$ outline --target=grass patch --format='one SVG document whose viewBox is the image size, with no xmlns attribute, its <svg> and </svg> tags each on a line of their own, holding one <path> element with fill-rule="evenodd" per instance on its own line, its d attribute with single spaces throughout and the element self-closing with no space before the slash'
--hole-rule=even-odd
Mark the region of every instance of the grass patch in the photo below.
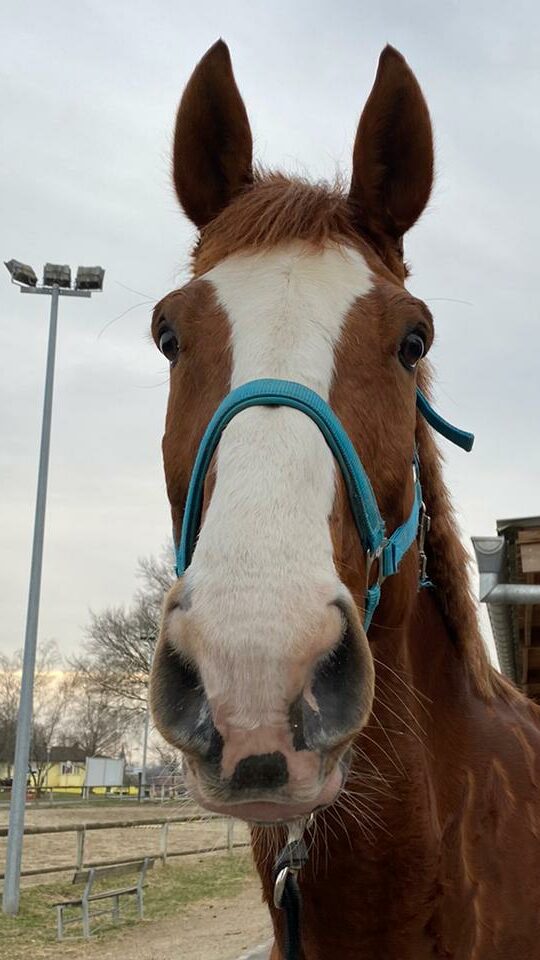
<svg viewBox="0 0 540 960">
<path fill-rule="evenodd" d="M 148 883 L 145 889 L 145 921 L 170 917 L 189 904 L 208 898 L 214 899 L 232 897 L 239 893 L 245 883 L 255 875 L 250 853 L 243 853 L 232 856 L 210 856 L 164 867 L 158 864 L 147 875 Z M 52 906 L 56 901 L 74 897 L 81 888 L 66 882 L 33 886 L 24 890 L 21 895 L 20 912 L 16 918 L 0 914 L 0 940 L 2 957 L 6 960 L 27 960 L 31 958 L 57 957 L 60 951 L 63 957 L 82 956 L 81 940 L 58 944 L 56 940 L 56 913 Z M 97 918 L 93 924 L 103 923 L 103 928 L 91 938 L 97 941 L 116 936 L 128 926 L 137 922 L 135 898 L 126 896 L 121 902 L 121 921 L 119 925 L 110 924 L 106 917 Z M 67 934 L 83 933 L 80 924 L 68 925 Z M 110 890 L 117 884 L 110 880 L 101 888 Z"/>
<path fill-rule="evenodd" d="M 244 853 L 231 856 L 212 856 L 201 858 L 195 863 L 157 868 L 146 892 L 145 901 L 145 916 L 150 919 L 155 919 L 173 915 L 178 908 L 205 898 L 232 897 L 239 893 L 246 881 L 256 875 L 250 853 Z"/>
</svg>

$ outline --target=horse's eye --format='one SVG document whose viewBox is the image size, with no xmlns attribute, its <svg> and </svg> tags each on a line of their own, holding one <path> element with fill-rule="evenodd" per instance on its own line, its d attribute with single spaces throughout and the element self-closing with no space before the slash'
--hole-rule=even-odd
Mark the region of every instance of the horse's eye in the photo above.
<svg viewBox="0 0 540 960">
<path fill-rule="evenodd" d="M 175 362 L 179 352 L 179 344 L 176 336 L 171 329 L 165 329 L 160 333 L 159 344 L 159 348 L 162 353 L 171 364 Z"/>
<path fill-rule="evenodd" d="M 426 350 L 425 340 L 419 332 L 415 331 L 408 334 L 404 339 L 401 344 L 399 352 L 399 358 L 403 365 L 409 370 L 413 370 L 424 355 Z"/>
</svg>

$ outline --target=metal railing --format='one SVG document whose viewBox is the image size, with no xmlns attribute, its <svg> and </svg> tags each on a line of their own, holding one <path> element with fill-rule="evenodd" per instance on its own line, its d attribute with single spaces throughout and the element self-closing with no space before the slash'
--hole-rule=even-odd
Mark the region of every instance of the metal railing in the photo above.
<svg viewBox="0 0 540 960">
<path fill-rule="evenodd" d="M 50 799 L 53 803 L 55 794 L 76 802 L 82 799 L 96 798 L 113 799 L 120 798 L 126 800 L 131 796 L 136 799 L 138 795 L 137 787 L 133 785 L 103 786 L 92 787 L 80 786 L 50 786 L 46 784 L 37 787 L 29 783 L 26 790 L 26 802 Z M 0 797 L 9 803 L 12 791 L 12 786 L 0 786 Z"/>
</svg>

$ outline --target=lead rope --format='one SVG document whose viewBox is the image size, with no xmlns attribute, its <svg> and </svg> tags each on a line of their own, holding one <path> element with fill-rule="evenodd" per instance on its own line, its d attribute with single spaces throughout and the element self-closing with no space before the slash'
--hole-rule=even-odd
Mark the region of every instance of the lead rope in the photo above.
<svg viewBox="0 0 540 960">
<path fill-rule="evenodd" d="M 274 906 L 284 911 L 284 960 L 300 960 L 301 942 L 300 924 L 301 920 L 301 896 L 297 878 L 297 874 L 308 861 L 308 850 L 303 838 L 306 821 L 302 820 L 288 825 L 288 841 L 278 856 L 274 864 L 273 876 L 274 882 Z"/>
</svg>

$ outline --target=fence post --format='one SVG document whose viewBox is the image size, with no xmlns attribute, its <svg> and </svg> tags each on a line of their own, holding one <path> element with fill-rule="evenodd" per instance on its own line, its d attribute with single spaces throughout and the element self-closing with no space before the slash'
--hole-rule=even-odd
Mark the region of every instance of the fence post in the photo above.
<svg viewBox="0 0 540 960">
<path fill-rule="evenodd" d="M 77 870 L 81 870 L 83 868 L 84 860 L 84 852 L 86 831 L 85 828 L 77 830 L 76 835 L 76 866 Z"/>
<path fill-rule="evenodd" d="M 167 864 L 167 856 L 168 834 L 169 824 L 168 822 L 164 822 L 161 827 L 160 836 L 160 854 L 163 866 Z"/>
<path fill-rule="evenodd" d="M 229 853 L 232 854 L 233 850 L 233 840 L 234 822 L 233 818 L 228 818 L 227 823 L 227 848 Z"/>
</svg>

